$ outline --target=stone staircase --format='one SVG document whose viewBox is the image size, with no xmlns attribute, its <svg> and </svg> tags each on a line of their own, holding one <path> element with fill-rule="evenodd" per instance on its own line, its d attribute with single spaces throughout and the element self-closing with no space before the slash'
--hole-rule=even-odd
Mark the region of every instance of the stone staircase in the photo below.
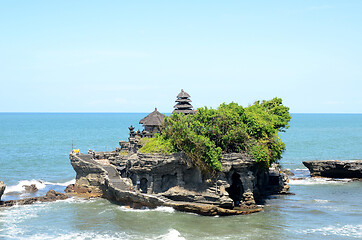
<svg viewBox="0 0 362 240">
<path fill-rule="evenodd" d="M 132 190 L 121 178 L 116 168 L 116 167 L 111 164 L 110 164 L 109 160 L 105 159 L 98 159 L 100 160 L 95 160 L 103 169 L 107 171 L 109 180 L 110 180 L 111 185 L 115 188 L 117 188 L 124 191 L 128 191 Z"/>
<path fill-rule="evenodd" d="M 165 202 L 166 203 L 172 203 L 176 202 L 172 200 L 161 195 L 157 195 L 156 197 L 161 200 Z"/>
</svg>

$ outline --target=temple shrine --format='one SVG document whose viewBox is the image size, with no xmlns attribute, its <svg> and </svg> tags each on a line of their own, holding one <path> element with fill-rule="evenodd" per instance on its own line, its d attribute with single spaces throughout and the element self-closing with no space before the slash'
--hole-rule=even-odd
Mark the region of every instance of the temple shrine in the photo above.
<svg viewBox="0 0 362 240">
<path fill-rule="evenodd" d="M 181 91 L 177 96 L 177 98 L 175 102 L 178 103 L 174 106 L 175 110 L 174 109 L 173 113 L 194 114 L 195 114 L 195 110 L 193 110 L 193 106 L 189 103 L 191 102 L 190 97 L 191 97 L 186 91 L 185 93 L 183 89 L 181 89 Z"/>
</svg>

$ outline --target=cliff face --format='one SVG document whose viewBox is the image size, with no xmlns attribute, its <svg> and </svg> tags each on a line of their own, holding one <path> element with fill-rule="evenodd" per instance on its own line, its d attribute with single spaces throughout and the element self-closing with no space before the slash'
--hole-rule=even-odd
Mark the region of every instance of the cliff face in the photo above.
<svg viewBox="0 0 362 240">
<path fill-rule="evenodd" d="M 150 154 L 143 154 L 139 153 L 123 156 L 117 152 L 107 152 L 90 155 L 70 155 L 71 163 L 77 174 L 74 192 L 83 193 L 95 196 L 100 196 L 135 207 L 140 206 L 147 206 L 152 207 L 164 205 L 173 207 L 179 210 L 195 212 L 206 215 L 216 215 L 243 214 L 261 210 L 255 204 L 262 202 L 263 198 L 269 194 L 287 192 L 286 178 L 276 167 L 269 172 L 264 169 L 246 154 L 237 153 L 225 154 L 221 160 L 223 171 L 213 176 L 202 174 L 200 170 L 192 165 L 190 160 L 182 153 L 168 155 Z"/>
</svg>

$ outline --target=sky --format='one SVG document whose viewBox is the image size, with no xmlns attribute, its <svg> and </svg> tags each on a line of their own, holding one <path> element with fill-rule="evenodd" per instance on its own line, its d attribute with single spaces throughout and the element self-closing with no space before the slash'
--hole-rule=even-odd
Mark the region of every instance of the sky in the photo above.
<svg viewBox="0 0 362 240">
<path fill-rule="evenodd" d="M 177 96 L 182 88 L 191 95 L 192 104 L 196 108 L 205 106 L 215 108 L 222 103 L 236 102 L 243 106 L 247 106 L 258 100 L 280 97 L 292 113 L 362 113 L 362 0 L 353 0 L 255 1 L 140 1 L 94 1 L 88 0 L 64 1 L 14 1 L 0 0 L 0 112 L 152 112 L 156 106 L 160 112 L 171 113 Z"/>
</svg>

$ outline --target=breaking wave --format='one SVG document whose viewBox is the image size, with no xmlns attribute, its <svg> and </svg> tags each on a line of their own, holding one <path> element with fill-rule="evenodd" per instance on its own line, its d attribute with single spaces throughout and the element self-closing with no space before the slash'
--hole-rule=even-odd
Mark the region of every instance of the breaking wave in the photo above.
<svg viewBox="0 0 362 240">
<path fill-rule="evenodd" d="M 169 229 L 168 233 L 163 235 L 161 235 L 157 237 L 149 239 L 149 240 L 153 239 L 151 240 L 157 240 L 155 239 L 160 240 L 185 240 L 185 238 L 181 236 L 180 232 L 175 229 Z M 147 237 L 146 239 L 148 239 Z"/>
<path fill-rule="evenodd" d="M 24 185 L 30 185 L 35 184 L 38 190 L 41 190 L 47 187 L 48 186 L 68 186 L 69 184 L 73 184 L 75 183 L 75 179 L 65 182 L 49 182 L 40 180 L 36 180 L 32 179 L 34 180 L 22 180 L 17 183 L 19 184 L 7 186 L 6 187 L 4 194 L 19 193 L 21 193 L 25 191 Z"/>
<path fill-rule="evenodd" d="M 324 184 L 343 184 L 353 181 L 350 179 L 341 179 L 323 178 L 316 178 L 309 177 L 305 178 L 290 178 L 289 181 L 289 185 L 307 185 Z"/>
<path fill-rule="evenodd" d="M 15 193 L 17 192 L 20 193 L 24 191 L 25 191 L 24 185 L 30 185 L 35 184 L 38 189 L 40 190 L 45 188 L 46 187 L 46 183 L 40 180 L 20 180 L 17 185 L 7 186 L 6 187 L 4 194 Z"/>
<path fill-rule="evenodd" d="M 122 210 L 120 211 L 131 212 L 143 212 L 154 211 L 170 213 L 176 212 L 174 211 L 176 210 L 171 207 L 169 207 L 161 206 L 154 209 L 151 209 L 146 207 L 139 209 L 130 208 L 125 206 L 119 206 L 118 209 Z"/>
</svg>

